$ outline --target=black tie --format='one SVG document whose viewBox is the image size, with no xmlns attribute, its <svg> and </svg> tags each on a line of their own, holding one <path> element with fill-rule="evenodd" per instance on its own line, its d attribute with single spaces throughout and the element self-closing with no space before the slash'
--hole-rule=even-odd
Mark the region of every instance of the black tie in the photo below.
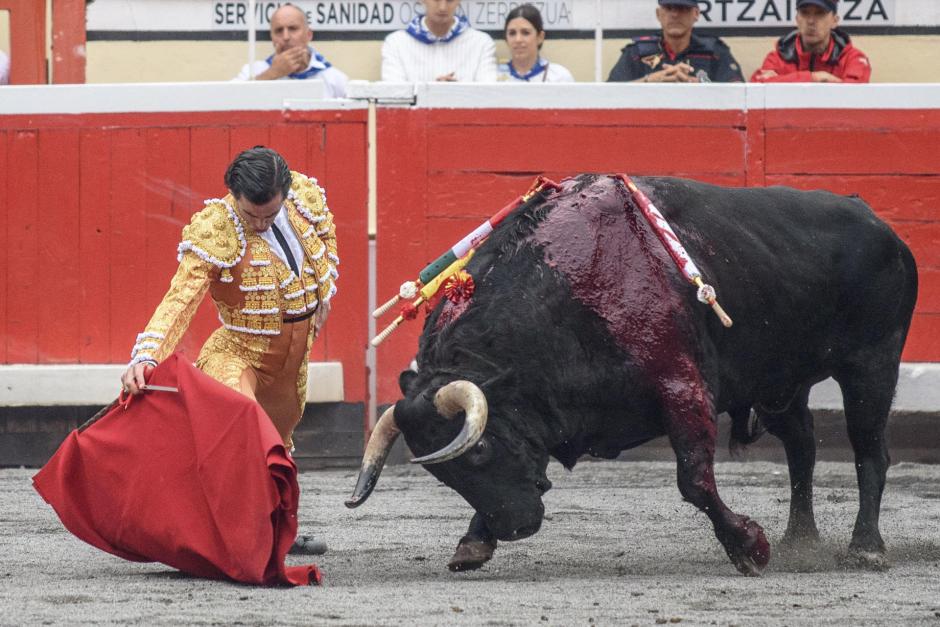
<svg viewBox="0 0 940 627">
<path fill-rule="evenodd" d="M 287 258 L 290 267 L 299 278 L 300 272 L 297 263 L 283 234 L 275 224 L 271 224 L 271 228 L 275 237 L 283 250 Z"/>
</svg>

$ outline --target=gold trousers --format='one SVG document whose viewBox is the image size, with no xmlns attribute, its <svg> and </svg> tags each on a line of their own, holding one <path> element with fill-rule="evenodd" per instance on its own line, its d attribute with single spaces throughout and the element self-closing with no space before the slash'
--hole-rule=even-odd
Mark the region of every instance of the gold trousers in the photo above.
<svg viewBox="0 0 940 627">
<path fill-rule="evenodd" d="M 242 334 L 222 328 L 216 330 L 205 343 L 195 365 L 215 379 L 257 401 L 269 416 L 289 451 L 293 446 L 292 433 L 301 419 L 306 399 L 307 369 L 309 351 L 314 338 L 312 317 L 302 321 L 283 324 L 279 336 L 254 336 L 246 343 Z"/>
</svg>

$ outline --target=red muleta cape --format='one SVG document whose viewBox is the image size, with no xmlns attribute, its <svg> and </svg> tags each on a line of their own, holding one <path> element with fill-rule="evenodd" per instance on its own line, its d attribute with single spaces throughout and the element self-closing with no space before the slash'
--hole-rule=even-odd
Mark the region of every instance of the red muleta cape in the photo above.
<svg viewBox="0 0 940 627">
<path fill-rule="evenodd" d="M 283 561 L 296 536 L 299 493 L 295 467 L 269 417 L 257 403 L 207 376 L 178 355 L 173 355 L 150 373 L 149 384 L 178 387 L 180 392 L 150 391 L 136 397 L 127 409 L 118 405 L 84 431 L 72 431 L 47 464 L 34 477 L 34 487 L 55 510 L 65 526 L 79 538 L 100 549 L 129 560 L 144 562 L 157 561 L 197 576 L 262 585 L 304 585 L 321 583 L 321 573 L 315 565 L 287 567 Z"/>
</svg>

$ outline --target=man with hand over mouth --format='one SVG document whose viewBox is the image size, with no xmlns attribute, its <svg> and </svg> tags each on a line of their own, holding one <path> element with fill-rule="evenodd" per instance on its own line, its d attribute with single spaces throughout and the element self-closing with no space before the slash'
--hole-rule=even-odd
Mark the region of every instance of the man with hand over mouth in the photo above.
<svg viewBox="0 0 940 627">
<path fill-rule="evenodd" d="M 310 45 L 314 34 L 308 25 L 306 14 L 299 8 L 293 5 L 286 4 L 275 11 L 271 17 L 271 39 L 276 52 L 264 60 L 256 61 L 250 67 L 246 63 L 235 80 L 272 80 L 295 79 L 299 80 L 318 79 L 324 81 L 326 97 L 345 98 L 348 78 L 343 72 L 334 67 Z"/>
</svg>

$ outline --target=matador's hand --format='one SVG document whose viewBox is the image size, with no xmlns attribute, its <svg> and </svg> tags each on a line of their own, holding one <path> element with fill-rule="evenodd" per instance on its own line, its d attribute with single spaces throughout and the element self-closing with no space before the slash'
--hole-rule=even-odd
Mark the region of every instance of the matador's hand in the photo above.
<svg viewBox="0 0 940 627">
<path fill-rule="evenodd" d="M 141 386 L 145 384 L 147 375 L 154 367 L 152 363 L 142 362 L 129 366 L 121 378 L 122 387 L 125 392 L 132 394 L 138 394 L 142 391 Z"/>
<path fill-rule="evenodd" d="M 325 323 L 331 309 L 331 303 L 327 301 L 321 303 L 317 309 L 314 316 L 314 326 L 316 334 L 318 334 Z"/>
</svg>

